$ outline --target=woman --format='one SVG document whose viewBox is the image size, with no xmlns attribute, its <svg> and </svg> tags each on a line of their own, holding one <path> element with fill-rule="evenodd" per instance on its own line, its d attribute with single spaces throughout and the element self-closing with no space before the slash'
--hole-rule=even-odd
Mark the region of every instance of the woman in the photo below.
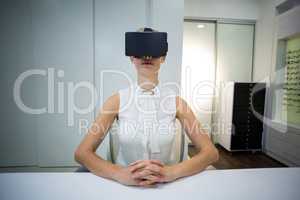
<svg viewBox="0 0 300 200">
<path fill-rule="evenodd" d="M 126 185 L 132 185 L 148 187 L 157 183 L 173 181 L 181 177 L 189 176 L 200 172 L 208 166 L 218 160 L 218 152 L 210 140 L 209 136 L 202 130 L 200 124 L 188 104 L 170 88 L 164 87 L 159 83 L 158 74 L 161 64 L 164 63 L 166 55 L 158 57 L 138 57 L 130 56 L 130 60 L 135 66 L 137 73 L 137 83 L 128 88 L 119 91 L 108 98 L 104 103 L 93 125 L 75 152 L 75 160 L 86 167 L 93 173 L 98 176 L 114 180 Z M 179 163 L 175 162 L 172 156 L 172 150 L 175 134 L 175 119 L 178 118 L 188 136 L 199 152 L 189 160 L 185 160 Z M 113 123 L 116 118 L 119 124 L 118 132 L 114 137 L 117 149 L 114 163 L 105 160 L 98 156 L 95 152 Z M 139 31 L 146 32 L 152 32 L 152 29 L 146 28 Z M 155 127 L 146 128 L 146 121 Z M 129 131 L 128 127 L 135 127 Z M 138 124 L 139 127 L 131 126 Z"/>
</svg>

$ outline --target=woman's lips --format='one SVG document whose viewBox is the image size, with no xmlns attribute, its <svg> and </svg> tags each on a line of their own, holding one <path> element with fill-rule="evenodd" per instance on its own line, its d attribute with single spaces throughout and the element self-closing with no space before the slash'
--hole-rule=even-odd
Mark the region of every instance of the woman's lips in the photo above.
<svg viewBox="0 0 300 200">
<path fill-rule="evenodd" d="M 148 61 L 141 63 L 144 65 L 152 65 L 152 62 L 146 62 Z"/>
</svg>

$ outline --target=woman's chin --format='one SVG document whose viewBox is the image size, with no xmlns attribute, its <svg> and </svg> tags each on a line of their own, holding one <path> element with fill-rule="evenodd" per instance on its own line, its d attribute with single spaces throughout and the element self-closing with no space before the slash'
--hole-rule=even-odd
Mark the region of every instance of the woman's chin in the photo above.
<svg viewBox="0 0 300 200">
<path fill-rule="evenodd" d="M 144 64 L 143 63 L 142 68 L 149 68 L 147 69 L 152 68 L 155 67 L 151 64 Z"/>
</svg>

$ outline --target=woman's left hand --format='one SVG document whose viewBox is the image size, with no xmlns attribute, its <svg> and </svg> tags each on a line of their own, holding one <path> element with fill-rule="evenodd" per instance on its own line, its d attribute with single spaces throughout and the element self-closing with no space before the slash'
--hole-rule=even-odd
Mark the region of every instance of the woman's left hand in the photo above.
<svg viewBox="0 0 300 200">
<path fill-rule="evenodd" d="M 174 171 L 174 166 L 169 166 L 165 165 L 158 160 L 140 160 L 130 164 L 131 168 L 131 172 L 133 173 L 133 178 L 138 179 L 145 179 L 139 183 L 142 186 L 147 186 L 152 185 L 157 183 L 168 182 L 174 181 L 177 177 Z"/>
</svg>

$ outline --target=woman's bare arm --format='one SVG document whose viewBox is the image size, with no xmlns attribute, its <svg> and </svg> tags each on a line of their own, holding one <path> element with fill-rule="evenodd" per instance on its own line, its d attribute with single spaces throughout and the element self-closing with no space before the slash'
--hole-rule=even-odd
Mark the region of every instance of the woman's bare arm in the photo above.
<svg viewBox="0 0 300 200">
<path fill-rule="evenodd" d="M 107 99 L 103 105 L 98 116 L 97 117 L 86 135 L 78 147 L 75 152 L 75 160 L 83 165 L 89 169 L 93 173 L 99 176 L 110 179 L 116 180 L 117 177 L 115 177 L 116 173 L 120 168 L 119 166 L 115 165 L 110 162 L 105 160 L 98 156 L 95 152 L 98 147 L 101 143 L 115 119 L 118 113 L 119 107 L 119 94 L 117 93 Z"/>
<path fill-rule="evenodd" d="M 176 100 L 176 104 L 177 110 L 176 116 L 179 120 L 184 128 L 188 136 L 199 152 L 189 160 L 186 160 L 174 166 L 174 171 L 177 177 L 176 178 L 192 175 L 197 173 L 203 170 L 208 166 L 218 160 L 219 155 L 217 150 L 207 134 L 201 127 L 200 123 L 195 116 L 192 110 L 185 101 L 181 97 L 177 96 Z"/>
</svg>

